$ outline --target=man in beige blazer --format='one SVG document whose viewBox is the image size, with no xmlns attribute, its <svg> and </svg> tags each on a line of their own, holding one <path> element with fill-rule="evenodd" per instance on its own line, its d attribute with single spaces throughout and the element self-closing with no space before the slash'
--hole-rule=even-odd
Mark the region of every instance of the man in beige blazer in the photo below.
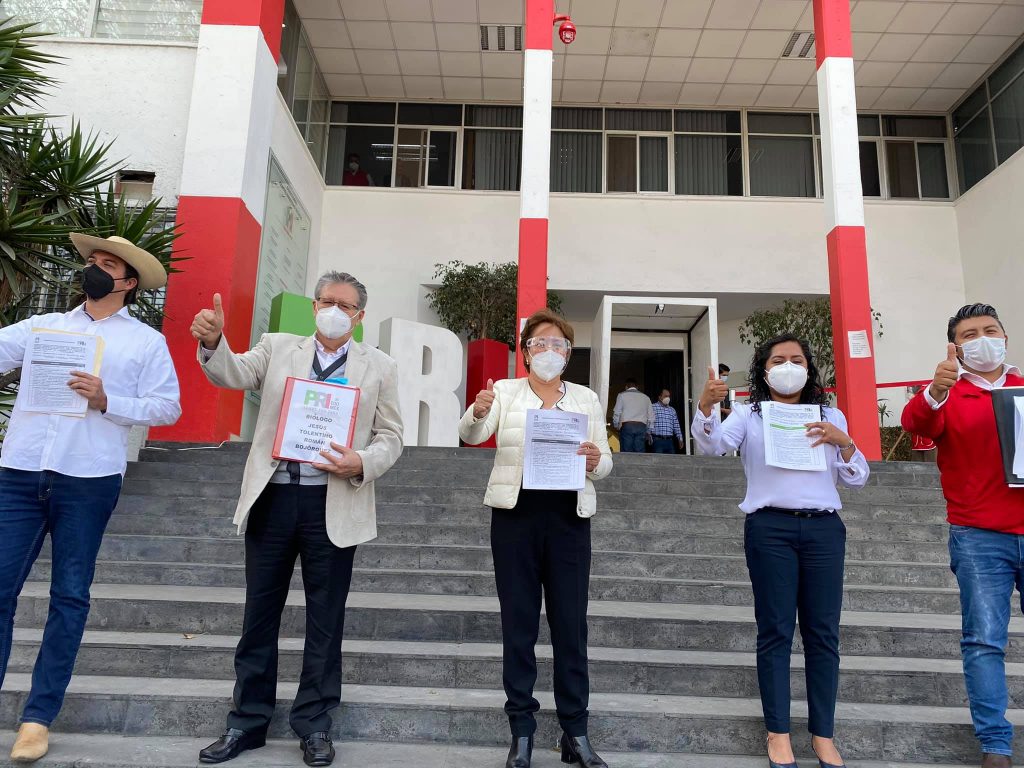
<svg viewBox="0 0 1024 768">
<path fill-rule="evenodd" d="M 352 340 L 352 331 L 365 317 L 366 287 L 348 273 L 328 272 L 317 283 L 313 308 L 317 329 L 314 337 L 266 333 L 250 352 L 233 353 L 223 335 L 224 315 L 219 294 L 214 294 L 214 307 L 197 313 L 191 331 L 200 344 L 198 359 L 208 379 L 216 386 L 261 392 L 261 405 L 234 520 L 245 537 L 246 603 L 242 633 L 235 655 L 234 709 L 228 716 L 226 734 L 199 753 L 201 763 L 229 761 L 245 750 L 263 746 L 275 706 L 280 622 L 297 556 L 301 562 L 306 608 L 306 626 L 302 671 L 289 722 L 300 739 L 306 765 L 329 766 L 336 755 L 330 738 L 331 710 L 339 705 L 341 686 L 341 642 L 356 545 L 376 538 L 374 481 L 391 468 L 401 454 L 403 428 L 400 414 L 395 361 L 377 349 Z M 332 442 L 331 451 L 322 451 L 322 462 L 309 464 L 276 460 L 271 456 L 287 377 L 342 381 L 361 390 L 352 449 Z"/>
</svg>

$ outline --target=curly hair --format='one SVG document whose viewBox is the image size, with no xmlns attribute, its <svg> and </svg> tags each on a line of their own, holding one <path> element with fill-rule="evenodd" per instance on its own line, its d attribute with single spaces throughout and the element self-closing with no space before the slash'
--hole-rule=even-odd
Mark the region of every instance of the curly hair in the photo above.
<svg viewBox="0 0 1024 768">
<path fill-rule="evenodd" d="M 775 346 L 783 343 L 794 342 L 800 345 L 808 366 L 808 379 L 800 395 L 799 404 L 813 404 L 822 407 L 828 405 L 828 396 L 821 381 L 820 373 L 815 363 L 809 344 L 804 340 L 791 333 L 785 333 L 766 341 L 756 348 L 749 369 L 750 397 L 753 412 L 760 413 L 760 403 L 772 400 L 771 392 L 766 379 L 768 361 Z"/>
</svg>

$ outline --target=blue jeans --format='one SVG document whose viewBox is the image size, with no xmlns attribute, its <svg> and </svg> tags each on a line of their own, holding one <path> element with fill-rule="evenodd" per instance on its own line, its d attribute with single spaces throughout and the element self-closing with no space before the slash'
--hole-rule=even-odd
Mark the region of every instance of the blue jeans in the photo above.
<svg viewBox="0 0 1024 768">
<path fill-rule="evenodd" d="M 620 438 L 620 450 L 623 452 L 638 452 L 643 453 L 646 449 L 645 445 L 647 430 L 646 424 L 635 422 L 629 422 L 622 425 L 619 430 Z"/>
<path fill-rule="evenodd" d="M 652 452 L 658 454 L 674 454 L 675 450 L 676 442 L 674 438 L 670 437 L 667 438 L 655 436 L 653 439 Z"/>
<path fill-rule="evenodd" d="M 1024 595 L 1024 536 L 961 526 L 951 525 L 949 539 L 951 568 L 959 583 L 962 619 L 961 647 L 966 687 L 976 735 L 984 753 L 1012 755 L 1013 727 L 1005 716 L 1008 700 L 1004 661 L 1010 615 L 1010 604 L 1014 587 Z"/>
<path fill-rule="evenodd" d="M 122 478 L 118 475 L 95 478 L 78 478 L 49 471 L 33 472 L 0 468 L 0 685 L 4 678 L 12 647 L 14 618 L 18 597 L 31 568 L 39 554 L 46 534 L 50 533 L 52 558 L 49 611 L 39 652 L 33 671 L 31 689 L 20 720 L 49 726 L 60 711 L 82 638 L 90 606 L 90 589 L 102 536 L 120 493 Z"/>
</svg>

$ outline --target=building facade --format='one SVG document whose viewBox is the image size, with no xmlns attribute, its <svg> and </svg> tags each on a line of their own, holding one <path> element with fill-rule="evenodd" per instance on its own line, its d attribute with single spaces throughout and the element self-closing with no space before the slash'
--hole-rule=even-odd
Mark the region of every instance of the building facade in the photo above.
<svg viewBox="0 0 1024 768">
<path fill-rule="evenodd" d="M 380 322 L 393 317 L 435 324 L 427 299 L 438 263 L 516 260 L 522 134 L 523 6 L 516 0 L 210 0 L 67 0 L 59 10 L 37 0 L 5 0 L 4 9 L 56 33 L 40 45 L 64 57 L 47 110 L 76 118 L 111 139 L 127 170 L 154 174 L 152 193 L 177 206 L 186 261 L 169 286 L 167 331 L 193 414 L 166 436 L 177 439 L 216 440 L 244 432 L 246 401 L 209 391 L 195 367 L 187 323 L 216 290 L 226 296 L 229 340 L 244 347 L 266 329 L 268 301 L 278 291 L 307 292 L 325 269 L 342 269 L 357 275 L 370 290 L 364 340 L 378 343 Z M 829 295 L 812 2 L 803 0 L 573 0 L 556 3 L 576 24 L 579 36 L 567 47 L 555 38 L 548 277 L 576 331 L 580 360 L 594 344 L 591 326 L 606 295 L 717 299 L 718 358 L 741 372 L 751 354 L 738 335 L 744 317 L 787 299 Z M 860 159 L 872 307 L 884 326 L 874 345 L 876 379 L 891 384 L 929 378 L 945 349 L 945 319 L 965 301 L 989 301 L 1002 311 L 1011 341 L 1024 335 L 1024 316 L 1014 299 L 1024 277 L 1022 202 L 1024 183 L 1024 2 L 861 0 L 851 2 Z M 676 368 L 684 392 L 700 387 L 701 370 L 686 370 L 691 319 L 655 303 L 613 324 L 611 344 L 619 378 L 660 366 Z M 905 385 L 878 390 L 897 417 L 907 394 Z M 359 155 L 360 184 L 344 184 L 350 155 Z"/>
</svg>

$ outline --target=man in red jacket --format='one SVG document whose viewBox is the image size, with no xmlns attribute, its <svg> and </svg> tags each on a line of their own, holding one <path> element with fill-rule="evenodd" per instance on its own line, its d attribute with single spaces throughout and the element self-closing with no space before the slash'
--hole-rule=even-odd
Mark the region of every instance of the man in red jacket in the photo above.
<svg viewBox="0 0 1024 768">
<path fill-rule="evenodd" d="M 1005 716 L 1008 700 L 1004 661 L 1010 615 L 1010 603 L 1014 587 L 1024 582 L 1024 489 L 1009 488 L 1005 481 L 991 395 L 993 388 L 1024 385 L 1020 369 L 1005 363 L 1007 337 L 995 309 L 986 303 L 963 306 L 948 322 L 947 358 L 938 364 L 932 384 L 916 396 L 903 411 L 902 423 L 905 430 L 935 440 L 938 450 L 937 458 L 950 526 L 949 545 L 951 565 L 960 589 L 963 628 L 961 646 L 965 679 L 975 731 L 984 752 L 982 768 L 1008 768 L 1011 764 L 1013 728 Z"/>
</svg>

